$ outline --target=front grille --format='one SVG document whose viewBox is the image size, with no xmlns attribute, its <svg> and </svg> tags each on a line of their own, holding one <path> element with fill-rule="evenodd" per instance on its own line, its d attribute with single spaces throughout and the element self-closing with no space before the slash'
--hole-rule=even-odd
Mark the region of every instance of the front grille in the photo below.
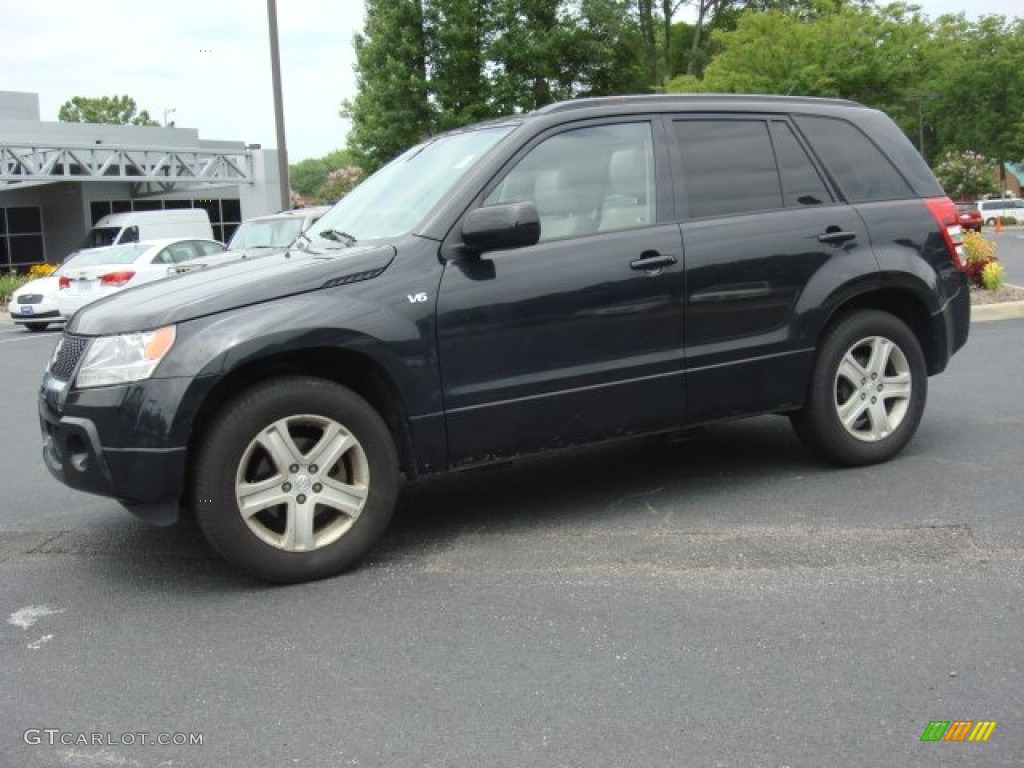
<svg viewBox="0 0 1024 768">
<path fill-rule="evenodd" d="M 43 294 L 25 294 L 18 297 L 18 304 L 38 304 L 42 302 L 43 298 Z"/>
<path fill-rule="evenodd" d="M 81 357 L 88 345 L 90 339 L 87 337 L 65 334 L 58 343 L 50 364 L 50 372 L 52 376 L 60 380 L 69 381 Z"/>
</svg>

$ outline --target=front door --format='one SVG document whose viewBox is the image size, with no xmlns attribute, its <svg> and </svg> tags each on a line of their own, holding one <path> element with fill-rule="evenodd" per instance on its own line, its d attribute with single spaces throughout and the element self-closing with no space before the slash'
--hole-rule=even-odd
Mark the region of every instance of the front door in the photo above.
<svg viewBox="0 0 1024 768">
<path fill-rule="evenodd" d="M 541 239 L 538 245 L 452 261 L 446 265 L 438 298 L 438 337 L 450 460 L 455 465 L 653 429 L 681 421 L 683 410 L 682 353 L 682 255 L 680 231 L 676 223 L 659 224 L 653 125 L 648 121 L 617 122 L 561 131 L 537 140 L 487 194 L 482 205 L 532 199 L 541 217 Z"/>
</svg>

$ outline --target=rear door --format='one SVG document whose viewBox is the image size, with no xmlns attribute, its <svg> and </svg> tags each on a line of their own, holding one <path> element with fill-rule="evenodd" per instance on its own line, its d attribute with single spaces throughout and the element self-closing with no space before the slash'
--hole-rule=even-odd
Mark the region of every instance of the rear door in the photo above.
<svg viewBox="0 0 1024 768">
<path fill-rule="evenodd" d="M 535 139 L 482 194 L 481 206 L 531 199 L 541 217 L 541 241 L 534 246 L 496 252 L 446 263 L 438 297 L 437 324 L 450 459 L 455 464 L 581 442 L 678 423 L 683 413 L 682 354 L 682 250 L 678 224 L 672 221 L 667 160 L 661 121 L 622 118 L 559 128 Z"/>
<path fill-rule="evenodd" d="M 685 336 L 687 363 L 687 418 L 692 422 L 789 408 L 802 403 L 817 341 L 807 333 L 809 314 L 816 312 L 833 287 L 857 276 L 878 273 L 866 229 L 857 213 L 837 197 L 789 121 L 781 116 L 685 115 L 670 120 L 675 152 L 673 167 L 686 261 Z"/>
</svg>

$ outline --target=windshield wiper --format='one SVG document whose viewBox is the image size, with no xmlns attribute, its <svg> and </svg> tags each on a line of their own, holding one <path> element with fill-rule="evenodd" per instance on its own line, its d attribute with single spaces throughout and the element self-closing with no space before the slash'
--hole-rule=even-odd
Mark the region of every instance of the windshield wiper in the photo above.
<svg viewBox="0 0 1024 768">
<path fill-rule="evenodd" d="M 326 229 L 316 233 L 320 237 L 337 242 L 341 242 L 347 247 L 353 246 L 357 243 L 357 239 L 349 233 L 334 229 Z"/>
</svg>

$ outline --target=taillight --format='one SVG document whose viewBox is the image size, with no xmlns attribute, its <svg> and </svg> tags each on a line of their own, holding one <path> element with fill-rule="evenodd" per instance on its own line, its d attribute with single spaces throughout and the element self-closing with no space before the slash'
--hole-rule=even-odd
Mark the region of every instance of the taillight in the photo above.
<svg viewBox="0 0 1024 768">
<path fill-rule="evenodd" d="M 100 281 L 102 285 L 117 287 L 121 287 L 131 280 L 135 276 L 135 271 L 119 271 L 102 275 Z"/>
<path fill-rule="evenodd" d="M 925 203 L 939 227 L 951 256 L 953 262 L 957 269 L 964 270 L 966 265 L 966 259 L 963 242 L 963 234 L 956 205 L 947 197 L 926 199 Z"/>
<path fill-rule="evenodd" d="M 70 288 L 70 279 L 65 276 L 59 276 L 59 289 L 65 289 Z"/>
</svg>

